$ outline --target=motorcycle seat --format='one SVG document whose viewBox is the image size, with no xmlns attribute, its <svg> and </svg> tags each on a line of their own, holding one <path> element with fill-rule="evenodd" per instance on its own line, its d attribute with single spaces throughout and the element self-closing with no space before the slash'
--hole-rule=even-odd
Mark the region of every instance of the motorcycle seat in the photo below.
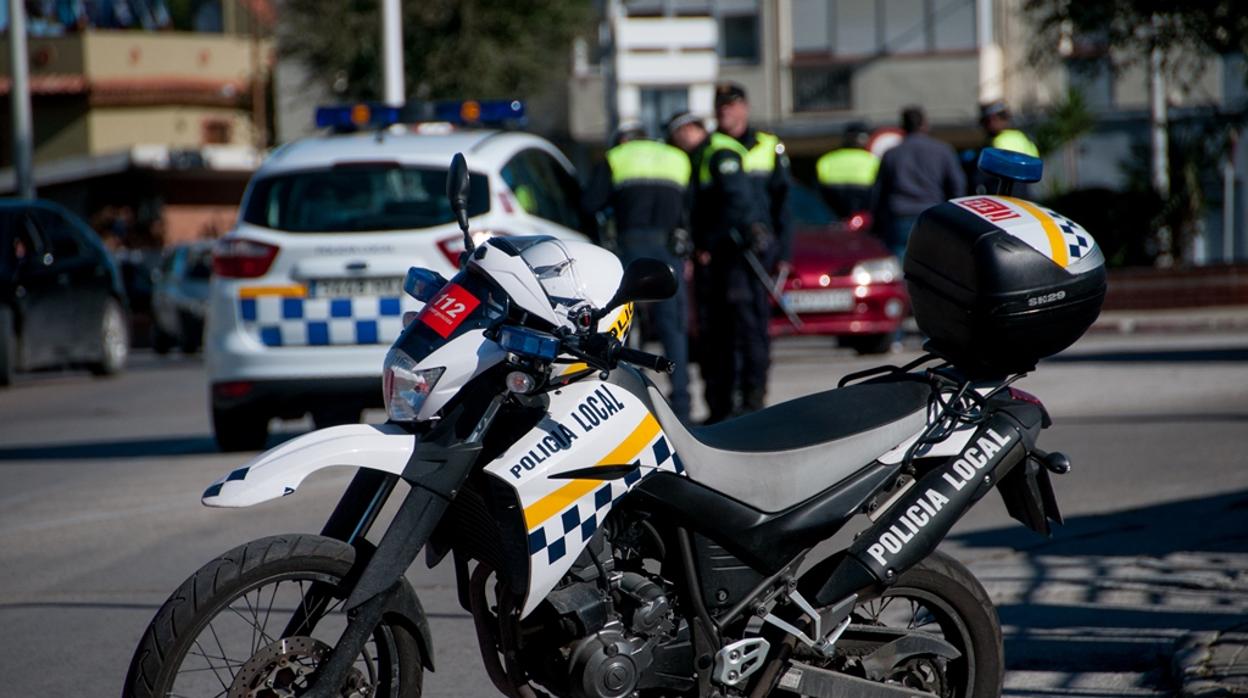
<svg viewBox="0 0 1248 698">
<path fill-rule="evenodd" d="M 648 387 L 660 426 L 691 479 L 762 512 L 778 512 L 794 506 L 845 479 L 919 432 L 924 427 L 930 386 L 920 381 L 903 380 L 856 385 L 805 396 L 710 426 L 688 428 L 676 417 L 655 386 Z"/>
</svg>

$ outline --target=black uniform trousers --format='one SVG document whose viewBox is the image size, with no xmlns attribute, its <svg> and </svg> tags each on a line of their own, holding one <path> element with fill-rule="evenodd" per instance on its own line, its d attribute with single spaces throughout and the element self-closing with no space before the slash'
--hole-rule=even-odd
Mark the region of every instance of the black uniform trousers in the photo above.
<svg viewBox="0 0 1248 698">
<path fill-rule="evenodd" d="M 740 250 L 728 247 L 712 253 L 710 264 L 702 271 L 706 293 L 700 305 L 706 316 L 701 326 L 706 335 L 699 338 L 706 398 L 709 410 L 708 422 L 722 421 L 739 412 L 733 398 L 738 389 L 742 398 L 741 411 L 754 411 L 762 408 L 765 395 L 769 365 L 768 321 L 770 314 L 767 290 L 752 271 Z"/>
</svg>

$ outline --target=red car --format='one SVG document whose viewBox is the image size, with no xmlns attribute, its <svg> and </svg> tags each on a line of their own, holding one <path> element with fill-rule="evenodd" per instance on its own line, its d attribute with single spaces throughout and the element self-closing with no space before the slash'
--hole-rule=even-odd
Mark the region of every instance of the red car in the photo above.
<svg viewBox="0 0 1248 698">
<path fill-rule="evenodd" d="M 779 307 L 775 307 L 770 326 L 771 335 L 802 334 L 835 335 L 840 343 L 863 354 L 888 352 L 899 327 L 910 310 L 899 261 L 869 230 L 868 215 L 856 215 L 847 221 L 838 221 L 816 193 L 794 183 L 790 195 L 795 227 L 793 269 L 782 289 L 784 304 L 801 322 L 797 327 Z"/>
</svg>

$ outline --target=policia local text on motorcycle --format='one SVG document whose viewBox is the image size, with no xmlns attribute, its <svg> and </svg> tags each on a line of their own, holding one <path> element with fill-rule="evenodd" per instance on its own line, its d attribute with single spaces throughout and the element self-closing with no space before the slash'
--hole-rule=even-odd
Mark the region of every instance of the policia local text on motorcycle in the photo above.
<svg viewBox="0 0 1248 698">
<path fill-rule="evenodd" d="M 1041 450 L 1036 441 L 1051 422 L 1040 400 L 1011 386 L 1039 360 L 1074 343 L 1097 317 L 1105 291 L 1104 257 L 1084 229 L 1032 203 L 1006 196 L 968 196 L 932 206 L 917 222 L 904 263 L 917 321 L 931 352 L 903 367 L 885 366 L 844 377 L 841 386 L 708 427 L 687 428 L 641 369 L 670 371 L 668 360 L 623 346 L 629 303 L 668 298 L 677 284 L 664 262 L 639 258 L 624 269 L 615 255 L 590 244 L 541 236 L 492 238 L 475 247 L 467 233 L 468 165 L 457 155 L 449 176 L 449 198 L 466 237 L 459 271 L 449 280 L 427 269 L 410 269 L 404 291 L 423 303 L 392 347 L 383 366 L 387 424 L 337 426 L 295 438 L 221 477 L 202 494 L 208 506 L 240 507 L 293 494 L 308 474 L 333 465 L 359 468 L 321 532 L 270 536 L 241 545 L 193 573 L 159 610 L 134 653 L 124 696 L 419 696 L 424 671 L 434 668 L 435 640 L 405 572 L 423 549 L 429 566 L 448 558 L 456 571 L 459 603 L 472 616 L 488 678 L 507 696 L 922 696 L 990 698 L 1002 692 L 1003 656 L 1000 624 L 986 592 L 965 567 L 934 548 L 975 501 L 996 488 L 1013 517 L 1042 534 L 1061 519 L 1048 477 L 1069 470 L 1067 458 Z M 1041 162 L 1020 154 L 986 150 L 980 166 L 1006 181 L 1037 181 Z M 861 513 L 862 532 L 849 546 L 819 560 L 812 551 Z M 384 526 L 378 515 L 392 494 L 404 497 Z"/>
</svg>

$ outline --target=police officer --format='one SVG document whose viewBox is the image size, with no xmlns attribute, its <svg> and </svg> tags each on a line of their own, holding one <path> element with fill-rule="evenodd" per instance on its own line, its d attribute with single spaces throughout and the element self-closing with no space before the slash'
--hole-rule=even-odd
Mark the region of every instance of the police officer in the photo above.
<svg viewBox="0 0 1248 698">
<path fill-rule="evenodd" d="M 746 148 L 745 170 L 754 186 L 777 244 L 761 261 L 782 280 L 789 275 L 792 265 L 793 227 L 788 201 L 791 180 L 789 159 L 784 145 L 776 135 L 756 129 L 750 125 L 750 107 L 746 92 L 741 85 L 734 83 L 722 83 L 717 86 L 715 103 L 718 130 L 734 138 Z M 768 295 L 760 280 L 759 288 L 765 296 L 750 306 L 759 314 L 757 321 L 758 335 L 745 338 L 745 342 L 759 342 L 769 358 L 770 348 L 769 326 L 772 310 Z M 763 408 L 764 390 L 742 392 L 742 405 L 745 412 Z"/>
<path fill-rule="evenodd" d="M 1021 131 L 1011 127 L 1012 116 L 1005 102 L 999 100 L 980 105 L 980 124 L 985 134 L 985 146 L 1022 153 L 1034 157 L 1039 157 L 1038 147 Z M 979 154 L 976 150 L 966 162 L 968 180 L 971 184 L 971 193 L 992 193 L 995 189 L 995 179 L 979 172 L 977 166 Z M 1025 187 L 1017 184 L 1013 190 L 1015 196 L 1026 197 Z"/>
<path fill-rule="evenodd" d="M 749 124 L 750 110 L 746 92 L 741 85 L 734 83 L 722 83 L 717 86 L 715 99 L 717 130 L 736 139 L 748 151 L 744 160 L 744 169 L 760 195 L 772 232 L 779 243 L 770 261 L 772 266 L 786 270 L 791 268 L 793 229 L 788 203 L 791 176 L 789 160 L 784 145 L 776 135 L 756 129 Z"/>
<path fill-rule="evenodd" d="M 609 209 L 615 220 L 618 253 L 625 265 L 637 258 L 661 259 L 672 267 L 678 280 L 678 291 L 672 298 L 648 305 L 647 310 L 668 359 L 674 363 L 669 400 L 678 417 L 687 420 L 689 416 L 687 312 L 688 308 L 683 277 L 685 261 L 692 249 L 688 231 L 687 200 L 691 174 L 691 164 L 685 152 L 668 144 L 646 139 L 640 122 L 627 122 L 618 129 L 602 166 L 596 170 L 582 202 L 584 218 L 591 219 Z"/>
<path fill-rule="evenodd" d="M 698 281 L 699 338 L 706 400 L 710 413 L 706 423 L 716 423 L 735 414 L 734 395 L 739 388 L 745 410 L 759 409 L 763 406 L 769 365 L 766 316 L 768 293 L 745 259 L 746 252 L 765 259 L 775 246 L 766 210 L 756 188 L 744 169 L 748 151 L 740 142 L 724 133 L 709 133 L 700 119 L 684 111 L 671 117 L 666 128 L 673 143 L 691 155 L 695 179 L 691 218 Z"/>
<path fill-rule="evenodd" d="M 853 122 L 846 127 L 841 147 L 822 155 L 816 163 L 816 172 L 821 192 L 829 206 L 838 217 L 847 219 L 856 213 L 868 210 L 871 202 L 871 190 L 879 169 L 880 159 L 867 149 L 869 133 L 865 123 Z"/>
</svg>

